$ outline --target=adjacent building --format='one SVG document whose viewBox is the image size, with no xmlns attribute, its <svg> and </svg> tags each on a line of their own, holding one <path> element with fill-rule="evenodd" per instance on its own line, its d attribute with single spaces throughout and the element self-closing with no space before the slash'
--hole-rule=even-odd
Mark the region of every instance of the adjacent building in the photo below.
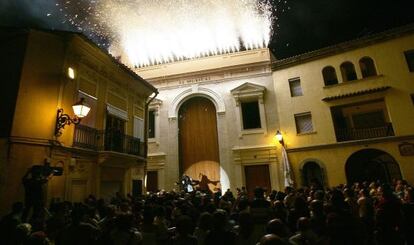
<svg viewBox="0 0 414 245">
<path fill-rule="evenodd" d="M 116 60 L 84 36 L 78 33 L 25 29 L 1 28 L 0 33 L 2 88 L 0 92 L 1 115 L 0 132 L 0 212 L 4 213 L 14 201 L 23 199 L 24 193 L 22 178 L 33 165 L 43 165 L 45 159 L 54 167 L 63 168 L 63 175 L 53 177 L 47 184 L 47 198 L 50 202 L 52 198 L 77 202 L 82 201 L 90 194 L 109 199 L 115 192 L 126 193 L 142 193 L 146 158 L 146 114 L 151 94 L 157 91 L 154 87 Z M 81 99 L 91 110 L 76 126 L 77 119 L 74 115 L 71 106 Z M 68 125 L 64 123 L 73 122 Z"/>
<path fill-rule="evenodd" d="M 298 186 L 307 186 L 314 182 L 327 186 L 333 186 L 345 183 L 380 180 L 386 182 L 403 178 L 414 184 L 414 26 L 411 25 L 377 34 L 286 59 L 273 62 L 272 66 L 274 86 L 276 92 L 277 110 L 281 131 Z"/>
</svg>

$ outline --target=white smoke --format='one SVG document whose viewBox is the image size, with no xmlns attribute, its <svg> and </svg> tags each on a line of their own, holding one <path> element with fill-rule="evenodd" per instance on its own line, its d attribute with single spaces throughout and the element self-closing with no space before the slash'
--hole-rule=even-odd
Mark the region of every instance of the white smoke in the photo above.
<svg viewBox="0 0 414 245">
<path fill-rule="evenodd" d="M 176 60 L 192 58 L 237 51 L 241 49 L 242 45 L 247 49 L 259 48 L 267 46 L 271 32 L 271 14 L 269 4 L 259 4 L 257 0 L 116 0 L 102 0 L 97 5 L 100 14 L 96 14 L 98 24 L 111 32 L 112 40 L 109 51 L 116 56 L 121 56 L 121 60 L 128 65 L 143 66 L 168 62 Z"/>
</svg>

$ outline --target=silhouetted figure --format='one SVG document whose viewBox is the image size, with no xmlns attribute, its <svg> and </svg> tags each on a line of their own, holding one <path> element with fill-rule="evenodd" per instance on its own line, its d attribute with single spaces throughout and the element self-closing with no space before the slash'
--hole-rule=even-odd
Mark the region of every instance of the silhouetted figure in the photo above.
<svg viewBox="0 0 414 245">
<path fill-rule="evenodd" d="M 193 188 L 192 182 L 193 182 L 192 178 L 185 174 L 183 174 L 181 180 L 180 184 L 181 184 L 182 189 L 186 192 L 193 192 L 194 189 Z"/>
<path fill-rule="evenodd" d="M 235 233 L 234 233 L 228 229 L 228 224 L 227 213 L 223 210 L 218 210 L 214 213 L 213 218 L 213 228 L 207 235 L 205 240 L 205 244 L 208 245 L 217 245 L 221 244 L 230 245 L 236 244 L 236 237 Z"/>
<path fill-rule="evenodd" d="M 173 245 L 197 245 L 197 241 L 196 237 L 192 236 L 193 231 L 194 229 L 194 225 L 191 218 L 189 216 L 183 215 L 184 216 L 180 216 L 177 220 L 177 225 L 176 227 L 177 235 L 173 237 L 172 242 Z"/>
<path fill-rule="evenodd" d="M 200 190 L 204 192 L 209 193 L 211 194 L 212 192 L 209 187 L 208 184 L 218 185 L 219 181 L 213 181 L 208 178 L 207 175 L 201 173 L 199 174 L 200 180 L 198 184 Z"/>
<path fill-rule="evenodd" d="M 22 180 L 25 191 L 25 207 L 22 218 L 23 221 L 26 221 L 30 212 L 32 208 L 33 210 L 32 219 L 38 219 L 42 214 L 45 202 L 44 189 L 45 186 L 48 181 L 53 175 L 52 169 L 50 168 L 48 160 L 46 160 L 43 166 L 39 165 L 35 165 L 27 171 Z"/>
</svg>

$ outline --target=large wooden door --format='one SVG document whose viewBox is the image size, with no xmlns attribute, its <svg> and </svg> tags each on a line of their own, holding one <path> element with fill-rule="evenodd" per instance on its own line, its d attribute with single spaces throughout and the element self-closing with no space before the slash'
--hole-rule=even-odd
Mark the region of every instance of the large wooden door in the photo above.
<svg viewBox="0 0 414 245">
<path fill-rule="evenodd" d="M 213 191 L 215 187 L 220 188 L 220 176 L 219 153 L 217 130 L 217 125 L 216 110 L 214 104 L 208 99 L 200 97 L 196 97 L 188 100 L 180 107 L 179 114 L 179 131 L 180 153 L 180 172 L 185 174 L 196 180 L 200 180 L 200 189 Z"/>
<path fill-rule="evenodd" d="M 269 167 L 268 165 L 255 165 L 251 166 L 245 166 L 244 171 L 245 169 L 245 178 L 246 188 L 250 197 L 252 198 L 253 196 L 254 190 L 256 187 L 260 187 L 266 189 L 266 193 L 269 194 L 271 190 Z"/>
</svg>

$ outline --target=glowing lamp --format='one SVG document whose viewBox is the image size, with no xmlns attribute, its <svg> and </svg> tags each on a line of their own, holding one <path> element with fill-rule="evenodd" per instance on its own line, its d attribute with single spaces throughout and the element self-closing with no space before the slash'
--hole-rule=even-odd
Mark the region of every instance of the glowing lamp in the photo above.
<svg viewBox="0 0 414 245">
<path fill-rule="evenodd" d="M 84 98 L 81 98 L 79 102 L 75 103 L 72 107 L 75 115 L 79 118 L 81 118 L 86 117 L 90 110 L 90 107 L 84 103 Z"/>
<path fill-rule="evenodd" d="M 283 145 L 284 144 L 283 140 L 283 136 L 279 130 L 277 130 L 277 132 L 275 136 L 276 138 L 279 142 L 279 143 Z"/>
<path fill-rule="evenodd" d="M 62 129 L 67 125 L 74 124 L 76 125 L 80 123 L 81 119 L 81 118 L 85 117 L 89 113 L 90 109 L 91 108 L 84 103 L 84 98 L 81 98 L 80 101 L 79 101 L 72 106 L 75 115 L 72 119 L 68 114 L 64 114 L 62 108 L 58 109 L 57 112 L 55 131 L 55 136 L 59 136 L 62 134 L 61 129 Z"/>
<path fill-rule="evenodd" d="M 74 78 L 75 80 L 75 70 L 73 68 L 69 67 L 67 71 L 67 74 L 69 78 L 73 80 Z"/>
</svg>

